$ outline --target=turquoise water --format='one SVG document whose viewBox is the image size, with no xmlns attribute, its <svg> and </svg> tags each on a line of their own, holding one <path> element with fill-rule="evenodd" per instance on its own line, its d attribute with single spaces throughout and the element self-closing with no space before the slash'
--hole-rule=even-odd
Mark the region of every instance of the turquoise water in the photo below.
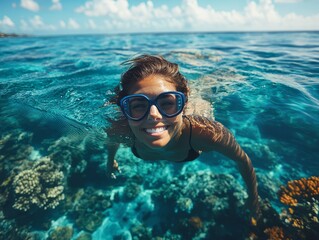
<svg viewBox="0 0 319 240">
<path fill-rule="evenodd" d="M 269 200 L 279 214 L 285 206 L 279 202 L 277 194 L 279 188 L 290 180 L 318 175 L 319 169 L 319 32 L 292 32 L 288 33 L 217 33 L 106 35 L 6 38 L 0 40 L 0 121 L 1 141 L 0 150 L 1 196 L 0 233 L 11 238 L 34 234 L 43 239 L 56 234 L 55 230 L 66 226 L 65 231 L 71 231 L 66 239 L 77 239 L 84 234 L 95 239 L 146 239 L 158 237 L 166 239 L 240 239 L 236 225 L 229 220 L 237 221 L 238 214 L 233 211 L 233 217 L 227 218 L 230 208 L 224 206 L 223 195 L 214 194 L 224 210 L 210 216 L 203 215 L 200 204 L 185 192 L 183 198 L 193 201 L 186 210 L 178 205 L 181 196 L 163 198 L 156 196 L 155 191 L 166 197 L 163 186 L 168 189 L 172 182 L 180 181 L 196 189 L 204 188 L 202 181 L 203 175 L 211 173 L 231 178 L 228 189 L 235 189 L 244 198 L 244 187 L 234 164 L 222 156 L 215 153 L 205 153 L 197 160 L 188 164 L 146 163 L 136 158 L 123 146 L 116 156 L 123 172 L 114 181 L 105 177 L 105 160 L 108 154 L 103 144 L 108 140 L 102 129 L 109 124 L 105 119 L 119 114 L 117 109 L 106 104 L 125 69 L 120 63 L 136 55 L 144 53 L 162 55 L 171 61 L 178 63 L 182 72 L 200 97 L 212 103 L 215 118 L 232 131 L 239 142 L 251 158 L 257 173 L 260 196 Z M 64 187 L 64 197 L 54 209 L 45 210 L 34 203 L 27 212 L 11 208 L 17 199 L 17 193 L 11 193 L 15 177 L 25 170 L 36 169 L 35 164 L 44 156 L 49 156 L 64 177 L 54 183 Z M 202 222 L 202 227 L 189 220 L 199 216 Z M 228 232 L 223 234 L 220 226 L 227 226 Z M 252 230 L 248 227 L 242 238 Z M 188 219 L 185 224 L 181 224 L 181 219 Z M 210 176 L 213 183 L 215 176 Z"/>
</svg>

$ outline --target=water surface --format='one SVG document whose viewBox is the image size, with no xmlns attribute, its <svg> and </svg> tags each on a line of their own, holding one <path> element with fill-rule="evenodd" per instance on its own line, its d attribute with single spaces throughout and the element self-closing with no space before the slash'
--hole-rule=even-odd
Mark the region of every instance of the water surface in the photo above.
<svg viewBox="0 0 319 240">
<path fill-rule="evenodd" d="M 156 198 L 153 193 L 173 179 L 189 174 L 194 175 L 207 171 L 217 174 L 230 174 L 238 186 L 243 186 L 234 163 L 216 153 L 206 153 L 194 162 L 181 165 L 166 163 L 145 163 L 134 157 L 127 148 L 121 147 L 117 157 L 122 170 L 117 180 L 110 181 L 104 175 L 106 154 L 105 143 L 108 139 L 103 130 L 108 123 L 105 119 L 119 113 L 113 106 L 101 107 L 112 97 L 114 87 L 118 84 L 121 73 L 126 69 L 120 63 L 139 54 L 159 54 L 180 65 L 180 69 L 198 96 L 212 103 L 214 116 L 234 133 L 235 137 L 251 158 L 256 169 L 261 197 L 269 199 L 279 213 L 284 206 L 279 202 L 277 194 L 279 188 L 290 180 L 319 175 L 319 155 L 319 32 L 273 33 L 213 33 L 96 35 L 8 38 L 0 39 L 0 117 L 1 145 L 0 154 L 2 193 L 1 208 L 12 207 L 15 198 L 5 183 L 12 180 L 19 172 L 31 168 L 41 157 L 48 156 L 61 168 L 64 174 L 65 201 L 62 209 L 53 210 L 47 215 L 52 224 L 39 227 L 37 223 L 20 223 L 21 213 L 3 211 L 1 220 L 3 234 L 13 234 L 9 227 L 19 223 L 20 232 L 38 232 L 43 239 L 59 226 L 67 226 L 73 229 L 72 235 L 75 240 L 84 231 L 95 239 L 112 239 L 115 235 L 129 240 L 139 231 L 132 227 L 143 223 L 145 229 L 166 218 L 157 212 Z M 202 232 L 208 238 L 216 235 L 217 230 L 193 229 L 186 237 L 168 224 L 152 232 L 152 237 L 159 236 L 174 239 L 179 237 L 200 239 L 196 231 Z M 100 193 L 112 198 L 112 207 L 91 207 L 89 196 Z M 137 189 L 137 197 L 121 202 L 121 195 L 127 186 Z M 191 218 L 201 213 L 191 208 L 189 215 L 185 212 L 175 217 L 196 220 Z M 92 209 L 92 214 L 81 215 L 75 208 L 77 202 L 83 207 Z M 36 218 L 36 213 L 22 213 L 28 220 Z M 93 226 L 82 220 L 93 216 L 100 221 L 89 220 Z M 229 235 L 238 237 L 235 226 Z M 186 183 L 192 178 L 184 178 Z M 127 185 L 133 181 L 135 186 Z"/>
</svg>

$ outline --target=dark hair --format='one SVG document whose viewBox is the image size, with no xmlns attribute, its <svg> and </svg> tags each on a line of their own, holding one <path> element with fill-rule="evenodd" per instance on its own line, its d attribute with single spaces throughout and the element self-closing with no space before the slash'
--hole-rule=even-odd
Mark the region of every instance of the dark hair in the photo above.
<svg viewBox="0 0 319 240">
<path fill-rule="evenodd" d="M 128 92 L 131 86 L 140 80 L 154 74 L 163 76 L 166 80 L 172 83 L 176 86 L 176 90 L 182 92 L 187 98 L 189 94 L 189 89 L 187 85 L 187 81 L 185 77 L 179 72 L 179 68 L 177 64 L 168 61 L 161 56 L 151 55 L 142 55 L 122 63 L 124 65 L 128 65 L 130 66 L 128 70 L 122 74 L 120 83 L 116 90 L 117 96 L 115 100 L 116 104 L 119 105 L 120 100 L 124 97 L 128 95 Z"/>
</svg>

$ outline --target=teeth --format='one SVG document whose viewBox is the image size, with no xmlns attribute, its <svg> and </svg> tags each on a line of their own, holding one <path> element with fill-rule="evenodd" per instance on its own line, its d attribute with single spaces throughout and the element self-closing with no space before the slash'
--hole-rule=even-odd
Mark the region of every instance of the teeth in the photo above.
<svg viewBox="0 0 319 240">
<path fill-rule="evenodd" d="M 162 132 L 166 130 L 166 127 L 159 127 L 157 128 L 152 128 L 146 129 L 144 130 L 148 133 L 157 133 Z"/>
</svg>

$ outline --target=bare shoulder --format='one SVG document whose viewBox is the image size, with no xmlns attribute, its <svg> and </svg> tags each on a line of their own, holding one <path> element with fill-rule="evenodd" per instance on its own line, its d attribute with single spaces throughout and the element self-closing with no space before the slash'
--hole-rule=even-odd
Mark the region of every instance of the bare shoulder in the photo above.
<svg viewBox="0 0 319 240">
<path fill-rule="evenodd" d="M 126 120 L 120 120 L 112 122 L 111 122 L 110 126 L 104 129 L 107 134 L 109 142 L 110 141 L 116 143 L 123 144 L 129 146 L 131 146 L 133 142 L 133 133 L 132 133 L 128 124 Z"/>
<path fill-rule="evenodd" d="M 204 117 L 197 115 L 189 115 L 187 117 L 192 125 L 192 127 L 195 135 L 196 134 L 210 134 L 222 131 L 224 128 L 223 124 L 215 120 L 210 118 Z"/>
<path fill-rule="evenodd" d="M 196 115 L 190 115 L 186 117 L 189 119 L 192 126 L 192 137 L 191 142 L 193 147 L 197 150 L 212 150 L 215 143 L 221 140 L 221 139 L 227 130 L 221 123 L 212 119 Z"/>
</svg>

